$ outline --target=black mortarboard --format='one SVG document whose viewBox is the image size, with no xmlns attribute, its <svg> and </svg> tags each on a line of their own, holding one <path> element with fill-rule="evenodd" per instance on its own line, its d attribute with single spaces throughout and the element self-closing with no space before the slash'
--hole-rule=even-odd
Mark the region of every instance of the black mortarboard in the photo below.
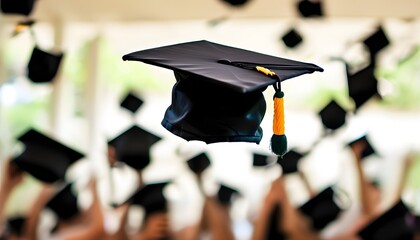
<svg viewBox="0 0 420 240">
<path fill-rule="evenodd" d="M 344 125 L 346 121 L 347 111 L 342 108 L 335 100 L 331 100 L 328 104 L 321 109 L 318 114 L 320 115 L 321 121 L 323 125 L 326 129 L 334 130 L 338 129 Z"/>
<path fill-rule="evenodd" d="M 292 48 L 293 48 L 299 45 L 303 40 L 302 36 L 298 33 L 296 29 L 292 28 L 285 34 L 281 37 L 282 40 L 287 47 Z"/>
<path fill-rule="evenodd" d="M 323 16 L 323 14 L 321 0 L 302 0 L 298 2 L 298 10 L 302 17 L 318 17 Z"/>
<path fill-rule="evenodd" d="M 374 58 L 379 51 L 386 47 L 389 43 L 389 41 L 382 27 L 380 25 L 372 35 L 363 40 L 363 42 L 368 49 L 370 53 L 371 58 L 374 62 Z"/>
<path fill-rule="evenodd" d="M 132 204 L 141 206 L 144 208 L 146 217 L 153 213 L 164 212 L 168 211 L 167 200 L 163 192 L 164 188 L 171 182 L 167 181 L 162 181 L 164 182 L 153 183 L 142 186 L 137 190 L 129 200 Z"/>
<path fill-rule="evenodd" d="M 249 1 L 247 0 L 220 0 L 223 1 L 225 3 L 226 3 L 232 6 L 239 7 L 244 5 Z"/>
<path fill-rule="evenodd" d="M 27 66 L 27 77 L 35 83 L 48 83 L 52 81 L 56 75 L 60 65 L 63 55 L 63 53 L 54 54 L 54 53 L 44 51 L 37 47 L 34 47 L 29 62 Z"/>
<path fill-rule="evenodd" d="M 209 158 L 207 154 L 203 152 L 199 154 L 198 154 L 188 160 L 187 163 L 188 167 L 195 173 L 198 174 L 203 172 L 206 168 L 210 166 L 211 163 Z"/>
<path fill-rule="evenodd" d="M 217 194 L 217 198 L 220 203 L 225 206 L 230 204 L 232 200 L 233 197 L 239 194 L 238 190 L 235 189 L 224 184 L 220 184 L 219 190 L 218 190 Z"/>
<path fill-rule="evenodd" d="M 78 201 L 77 194 L 75 193 L 73 188 L 74 184 L 72 183 L 67 183 L 63 188 L 57 191 L 47 203 L 44 207 L 53 211 L 57 215 L 58 219 L 63 220 L 68 220 L 75 216 L 80 212 L 78 205 Z"/>
<path fill-rule="evenodd" d="M 28 16 L 32 12 L 35 0 L 1 0 L 0 3 L 1 9 L 3 13 L 8 14 L 15 14 Z"/>
<path fill-rule="evenodd" d="M 250 142 L 259 143 L 262 137 L 262 130 L 260 125 L 266 110 L 266 103 L 262 93 L 268 86 L 273 85 L 276 91 L 274 102 L 274 110 L 275 114 L 273 128 L 272 151 L 281 156 L 287 149 L 286 138 L 284 134 L 283 93 L 280 88 L 280 82 L 304 74 L 311 73 L 324 70 L 313 64 L 299 62 L 205 41 L 196 41 L 155 48 L 131 53 L 123 56 L 123 60 L 140 61 L 146 63 L 173 70 L 177 81 L 172 91 L 172 104 L 167 110 L 161 124 L 170 132 L 186 140 L 199 140 L 207 143 L 224 142 Z"/>
<path fill-rule="evenodd" d="M 302 157 L 304 157 L 304 154 L 299 152 L 292 149 L 293 150 L 288 151 L 283 157 L 284 158 L 278 157 L 277 163 L 282 167 L 282 173 L 285 174 L 289 174 L 293 173 L 298 172 L 298 164 Z"/>
<path fill-rule="evenodd" d="M 352 98 L 355 103 L 355 110 L 359 109 L 359 108 L 371 98 L 375 96 L 380 96 L 378 92 L 378 81 L 375 76 L 375 67 L 372 63 L 366 67 L 362 69 L 355 73 L 348 76 L 348 90 L 350 98 Z"/>
<path fill-rule="evenodd" d="M 264 154 L 260 153 L 253 153 L 253 166 L 260 167 L 264 166 L 268 166 L 275 162 L 275 160 L 277 157 L 277 155 L 275 159 L 273 155 Z"/>
<path fill-rule="evenodd" d="M 137 96 L 137 95 L 132 92 L 129 92 L 121 102 L 120 106 L 125 109 L 126 109 L 134 114 L 142 105 L 143 104 L 143 100 Z"/>
<path fill-rule="evenodd" d="M 420 215 L 416 215 L 415 213 L 411 212 L 408 215 L 408 222 L 411 227 L 415 233 L 419 234 L 420 232 Z"/>
<path fill-rule="evenodd" d="M 328 187 L 322 191 L 312 198 L 299 208 L 301 212 L 308 216 L 312 221 L 312 225 L 314 229 L 318 230 L 322 229 L 337 218 L 339 214 L 342 210 L 337 202 L 336 196 L 334 191 L 332 187 Z"/>
<path fill-rule="evenodd" d="M 84 155 L 52 139 L 33 129 L 31 129 L 18 138 L 25 146 L 24 151 L 18 156 L 14 158 L 14 163 L 21 169 L 27 172 L 36 178 L 47 183 L 52 183 L 64 179 L 68 167 L 78 160 L 84 157 Z"/>
<path fill-rule="evenodd" d="M 378 217 L 357 233 L 363 240 L 413 240 L 413 229 L 408 222 L 407 215 L 408 217 L 408 210 L 404 203 L 400 200 L 393 206 L 380 216 Z"/>
<path fill-rule="evenodd" d="M 17 236 L 22 236 L 24 229 L 25 223 L 27 218 L 24 216 L 15 216 L 7 218 L 6 223 L 8 233 L 11 233 Z"/>
<path fill-rule="evenodd" d="M 161 138 L 142 128 L 136 125 L 134 125 L 120 134 L 116 137 L 108 142 L 108 145 L 114 146 L 117 156 L 117 160 L 123 162 L 132 167 L 136 169 L 140 170 L 144 168 L 149 164 L 150 160 L 150 148 L 157 142 L 162 139 Z"/>
<path fill-rule="evenodd" d="M 367 157 L 373 154 L 376 154 L 376 152 L 372 145 L 370 143 L 368 139 L 367 135 L 363 135 L 358 138 L 354 140 L 347 144 L 350 146 L 355 143 L 361 141 L 363 141 L 365 145 L 365 147 L 363 151 L 362 150 L 362 155 L 361 157 L 362 159 Z"/>
</svg>

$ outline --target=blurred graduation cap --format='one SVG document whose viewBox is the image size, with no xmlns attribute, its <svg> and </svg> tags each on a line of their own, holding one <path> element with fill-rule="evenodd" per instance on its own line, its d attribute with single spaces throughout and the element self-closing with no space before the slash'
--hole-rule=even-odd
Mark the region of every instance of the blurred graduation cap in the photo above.
<svg viewBox="0 0 420 240">
<path fill-rule="evenodd" d="M 290 48 L 294 48 L 300 44 L 302 43 L 303 39 L 301 35 L 299 33 L 295 28 L 292 28 L 281 37 L 281 39 L 286 46 Z"/>
<path fill-rule="evenodd" d="M 420 215 L 416 215 L 415 213 L 411 212 L 408 215 L 408 222 L 411 227 L 415 233 L 419 234 L 420 232 Z"/>
<path fill-rule="evenodd" d="M 24 19 L 26 20 L 19 21 L 16 25 L 14 30 L 12 34 L 12 38 L 13 37 L 26 30 L 27 29 L 32 27 L 35 23 L 35 21 L 31 19 Z"/>
<path fill-rule="evenodd" d="M 359 237 L 364 240 L 412 240 L 414 235 L 413 234 L 413 229 L 408 222 L 408 209 L 402 201 L 400 200 L 384 213 L 378 217 L 357 233 Z"/>
<path fill-rule="evenodd" d="M 292 149 L 286 153 L 283 157 L 284 158 L 278 157 L 277 162 L 282 168 L 282 172 L 284 175 L 298 172 L 298 165 L 299 161 L 307 154 L 294 150 L 295 149 Z"/>
<path fill-rule="evenodd" d="M 146 218 L 151 214 L 161 212 L 168 212 L 167 200 L 163 193 L 164 189 L 171 181 L 163 181 L 161 182 L 151 183 L 140 187 L 132 196 L 128 201 L 135 205 L 139 205 L 143 207 L 145 211 Z"/>
<path fill-rule="evenodd" d="M 238 7 L 244 6 L 245 4 L 249 2 L 249 0 L 220 0 L 223 2 L 231 6 Z"/>
<path fill-rule="evenodd" d="M 378 92 L 378 81 L 375 76 L 375 67 L 372 63 L 366 67 L 353 74 L 348 74 L 348 90 L 350 98 L 352 98 L 355 104 L 355 112 L 362 106 L 370 99 L 375 96 L 382 98 Z"/>
<path fill-rule="evenodd" d="M 30 174 L 39 180 L 48 183 L 52 183 L 60 180 L 64 180 L 68 167 L 78 160 L 84 157 L 84 155 L 48 137 L 34 129 L 30 129 L 17 139 L 24 144 L 25 148 L 21 154 L 14 158 L 14 163 L 21 169 Z"/>
<path fill-rule="evenodd" d="M 121 102 L 120 105 L 122 108 L 126 109 L 132 113 L 132 114 L 136 113 L 139 108 L 143 105 L 143 100 L 133 92 L 129 92 L 124 98 Z"/>
<path fill-rule="evenodd" d="M 365 146 L 364 151 L 363 149 L 361 158 L 363 159 L 373 154 L 377 154 L 375 150 L 368 139 L 367 133 L 355 139 L 348 143 L 348 146 L 350 146 L 356 143 L 357 142 L 363 142 Z"/>
<path fill-rule="evenodd" d="M 318 17 L 323 16 L 322 3 L 322 1 L 320 0 L 300 0 L 298 3 L 298 8 L 299 12 L 302 17 Z"/>
<path fill-rule="evenodd" d="M 117 155 L 117 160 L 123 162 L 132 167 L 138 170 L 144 169 L 150 162 L 150 148 L 157 142 L 161 140 L 161 138 L 142 128 L 136 125 L 134 125 L 129 128 L 121 133 L 116 137 L 108 142 L 108 145 L 114 147 Z"/>
<path fill-rule="evenodd" d="M 328 104 L 321 109 L 318 114 L 325 129 L 336 130 L 343 126 L 344 125 L 346 121 L 347 111 L 342 108 L 335 100 L 331 100 Z"/>
<path fill-rule="evenodd" d="M 6 226 L 8 234 L 12 234 L 18 236 L 22 236 L 24 232 L 24 228 L 27 217 L 22 215 L 18 215 L 16 216 L 8 217 L 6 221 Z"/>
<path fill-rule="evenodd" d="M 313 64 L 294 61 L 202 40 L 155 48 L 131 53 L 123 56 L 123 60 L 138 61 L 173 70 L 177 81 L 172 90 L 172 103 L 166 111 L 162 124 L 170 132 L 188 141 L 197 140 L 208 143 L 223 142 L 249 142 L 260 143 L 262 136 L 262 129 L 260 125 L 266 110 L 266 103 L 262 93 L 270 84 L 275 88 L 274 109 L 275 114 L 273 126 L 274 133 L 271 143 L 271 150 L 279 155 L 283 155 L 287 148 L 287 144 L 284 130 L 283 93 L 280 88 L 280 82 L 304 74 L 311 73 L 324 70 Z"/>
<path fill-rule="evenodd" d="M 209 167 L 211 163 L 209 158 L 207 154 L 204 152 L 194 156 L 187 161 L 187 164 L 190 169 L 195 173 L 198 174 L 202 173 L 205 169 Z"/>
<path fill-rule="evenodd" d="M 35 1 L 36 0 L 1 0 L 0 2 L 0 6 L 3 13 L 8 14 L 14 14 L 23 15 L 27 16 L 31 14 Z"/>
<path fill-rule="evenodd" d="M 259 167 L 269 166 L 276 162 L 277 156 L 275 157 L 272 155 L 264 154 L 255 152 L 254 154 L 253 152 L 253 166 L 258 167 Z"/>
<path fill-rule="evenodd" d="M 219 202 L 220 203 L 225 206 L 230 205 L 230 204 L 235 196 L 239 195 L 239 191 L 231 187 L 221 183 L 219 189 L 217 193 L 217 198 Z"/>
<path fill-rule="evenodd" d="M 47 208 L 54 212 L 58 218 L 58 219 L 63 220 L 68 220 L 72 218 L 77 215 L 80 211 L 78 204 L 78 199 L 77 195 L 73 189 L 74 185 L 73 183 L 66 183 L 66 185 L 55 193 L 45 206 Z"/>
<path fill-rule="evenodd" d="M 373 62 L 375 62 L 375 57 L 379 51 L 380 51 L 384 48 L 389 45 L 389 41 L 386 35 L 382 26 L 378 26 L 375 32 L 363 40 L 364 45 L 367 47 L 370 54 L 371 60 Z"/>
<path fill-rule="evenodd" d="M 53 80 L 57 73 L 64 53 L 54 53 L 45 51 L 36 46 L 33 49 L 30 59 L 27 66 L 27 75 L 30 80 L 35 83 L 49 83 Z"/>
<path fill-rule="evenodd" d="M 331 186 L 326 188 L 308 201 L 299 208 L 300 211 L 306 215 L 312 220 L 312 224 L 313 228 L 317 230 L 321 230 L 337 218 L 342 210 L 343 207 L 348 203 L 343 202 L 349 199 L 341 199 L 342 195 L 339 195 Z"/>
</svg>

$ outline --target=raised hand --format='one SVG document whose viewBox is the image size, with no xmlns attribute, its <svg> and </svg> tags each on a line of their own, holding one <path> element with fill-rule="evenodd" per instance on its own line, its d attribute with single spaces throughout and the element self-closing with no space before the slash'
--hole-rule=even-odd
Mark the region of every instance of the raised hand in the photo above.
<svg viewBox="0 0 420 240">
<path fill-rule="evenodd" d="M 12 161 L 8 160 L 6 163 L 2 180 L 2 188 L 6 191 L 10 191 L 19 184 L 20 184 L 23 179 L 24 175 L 24 172 L 19 169 Z"/>
<path fill-rule="evenodd" d="M 157 213 L 149 216 L 146 220 L 144 228 L 142 229 L 140 233 L 141 239 L 149 240 L 153 240 L 164 239 L 169 233 L 169 228 L 170 230 L 168 215 L 165 213 Z"/>
</svg>

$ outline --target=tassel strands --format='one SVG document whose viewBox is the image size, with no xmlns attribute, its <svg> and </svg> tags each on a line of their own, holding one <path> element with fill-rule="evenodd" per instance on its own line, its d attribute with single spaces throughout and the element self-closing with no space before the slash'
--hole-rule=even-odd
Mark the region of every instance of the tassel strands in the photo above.
<svg viewBox="0 0 420 240">
<path fill-rule="evenodd" d="M 280 90 L 276 90 L 276 92 L 274 96 L 274 105 L 273 128 L 273 134 L 271 140 L 271 151 L 281 157 L 287 152 L 287 139 L 285 134 L 284 111 L 284 93 Z"/>
</svg>

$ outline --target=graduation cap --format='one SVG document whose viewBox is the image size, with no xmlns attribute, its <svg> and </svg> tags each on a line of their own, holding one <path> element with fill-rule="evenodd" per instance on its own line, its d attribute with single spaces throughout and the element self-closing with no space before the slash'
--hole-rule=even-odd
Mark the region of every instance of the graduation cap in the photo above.
<svg viewBox="0 0 420 240">
<path fill-rule="evenodd" d="M 365 147 L 362 152 L 361 158 L 363 159 L 373 154 L 376 154 L 376 152 L 372 145 L 371 144 L 368 139 L 368 137 L 366 134 L 361 136 L 360 137 L 355 139 L 348 143 L 349 147 L 350 146 L 357 142 L 363 142 L 365 146 Z"/>
<path fill-rule="evenodd" d="M 201 153 L 189 159 L 187 162 L 188 167 L 195 173 L 197 174 L 202 173 L 205 169 L 209 167 L 211 163 L 209 158 L 207 154 L 204 152 Z"/>
<path fill-rule="evenodd" d="M 33 129 L 30 129 L 17 139 L 25 145 L 24 151 L 21 154 L 14 158 L 14 163 L 21 169 L 30 174 L 39 180 L 48 183 L 52 183 L 60 180 L 64 180 L 68 167 L 78 160 L 84 157 L 84 155 L 52 139 Z"/>
<path fill-rule="evenodd" d="M 420 215 L 416 215 L 415 213 L 411 212 L 408 215 L 408 222 L 410 226 L 411 226 L 415 233 L 419 234 L 420 232 Z"/>
<path fill-rule="evenodd" d="M 146 218 L 151 214 L 160 212 L 164 212 L 168 211 L 167 200 L 163 193 L 164 189 L 170 182 L 168 181 L 164 181 L 162 182 L 152 183 L 140 187 L 133 195 L 128 201 L 135 205 L 139 205 L 143 207 L 145 211 Z"/>
<path fill-rule="evenodd" d="M 337 202 L 342 199 L 338 199 L 335 192 L 332 187 L 328 187 L 322 191 L 308 201 L 299 208 L 300 211 L 309 217 L 312 221 L 312 225 L 314 229 L 319 230 L 323 229 L 325 227 L 330 223 L 336 219 L 342 210 L 341 206 L 341 202 Z"/>
<path fill-rule="evenodd" d="M 302 17 L 318 17 L 323 16 L 322 6 L 321 4 L 321 0 L 302 0 L 298 2 L 298 10 Z"/>
<path fill-rule="evenodd" d="M 304 74 L 311 73 L 324 70 L 315 65 L 272 56 L 202 40 L 155 48 L 131 53 L 123 56 L 123 60 L 138 61 L 173 70 L 177 81 L 172 90 L 172 103 L 166 111 L 162 124 L 170 132 L 188 141 L 195 140 L 203 141 L 207 143 L 224 142 L 249 142 L 260 143 L 262 136 L 262 131 L 260 124 L 265 114 L 266 104 L 262 93 L 270 84 L 275 88 L 274 109 L 275 113 L 273 127 L 274 134 L 271 143 L 272 151 L 279 155 L 283 155 L 287 148 L 287 142 L 284 133 L 284 124 L 283 93 L 280 88 L 280 82 Z"/>
<path fill-rule="evenodd" d="M 12 38 L 13 37 L 24 31 L 29 28 L 32 27 L 33 24 L 35 24 L 35 21 L 31 19 L 25 19 L 27 20 L 20 21 L 16 24 L 15 28 L 12 34 Z"/>
<path fill-rule="evenodd" d="M 328 104 L 321 109 L 318 114 L 320 116 L 323 126 L 327 129 L 334 130 L 338 129 L 344 125 L 346 121 L 346 119 L 347 111 L 342 108 L 335 100 L 331 100 Z"/>
<path fill-rule="evenodd" d="M 220 0 L 223 1 L 225 3 L 235 7 L 240 7 L 246 4 L 247 2 L 248 4 L 248 0 Z"/>
<path fill-rule="evenodd" d="M 291 48 L 295 48 L 297 46 L 302 43 L 303 39 L 301 35 L 298 33 L 296 29 L 292 28 L 285 34 L 281 37 L 281 39 L 287 47 Z"/>
<path fill-rule="evenodd" d="M 6 225 L 8 233 L 11 234 L 18 236 L 22 236 L 26 220 L 26 216 L 21 216 L 20 215 L 16 216 L 8 217 L 6 221 Z"/>
<path fill-rule="evenodd" d="M 230 204 L 232 200 L 232 198 L 238 195 L 239 194 L 238 190 L 235 189 L 224 184 L 220 184 L 219 190 L 218 190 L 217 194 L 217 198 L 220 203 L 225 206 Z"/>
<path fill-rule="evenodd" d="M 407 217 L 408 215 L 408 209 L 401 200 L 394 205 L 384 213 L 368 224 L 368 225 L 358 232 L 359 237 L 364 240 L 412 240 L 414 235 L 412 227 L 409 225 Z"/>
<path fill-rule="evenodd" d="M 378 52 L 384 48 L 389 45 L 389 41 L 382 27 L 380 26 L 379 26 L 374 33 L 369 36 L 365 39 L 363 41 L 364 45 L 368 48 L 372 62 L 375 62 L 375 58 L 374 58 Z"/>
<path fill-rule="evenodd" d="M 3 13 L 8 14 L 15 14 L 28 16 L 32 12 L 35 0 L 1 0 L 0 2 L 0 6 Z"/>
<path fill-rule="evenodd" d="M 275 159 L 273 159 L 273 155 L 270 155 L 258 153 L 253 153 L 253 166 L 259 167 L 268 166 L 275 162 Z"/>
<path fill-rule="evenodd" d="M 277 163 L 282 167 L 282 171 L 284 175 L 298 172 L 298 165 L 299 161 L 303 158 L 305 154 L 292 149 L 293 150 L 288 151 L 283 157 L 284 158 L 278 157 Z"/>
<path fill-rule="evenodd" d="M 56 75 L 60 65 L 64 53 L 60 53 L 56 54 L 42 50 L 36 46 L 35 46 L 32 52 L 29 62 L 27 66 L 27 75 L 29 79 L 35 83 L 48 83 L 52 81 Z"/>
<path fill-rule="evenodd" d="M 76 194 L 73 189 L 74 183 L 67 183 L 63 188 L 57 191 L 47 203 L 44 207 L 53 211 L 57 215 L 58 219 L 63 220 L 68 220 L 77 215 L 80 211 L 78 205 L 78 198 Z"/>
<path fill-rule="evenodd" d="M 348 75 L 348 90 L 350 98 L 352 98 L 355 104 L 355 111 L 359 109 L 363 105 L 370 99 L 375 96 L 380 97 L 378 90 L 378 81 L 375 76 L 374 71 L 375 71 L 375 67 L 372 63 L 366 67 L 353 74 Z"/>
<path fill-rule="evenodd" d="M 123 162 L 132 167 L 138 170 L 144 169 L 150 162 L 150 148 L 157 142 L 162 139 L 161 138 L 140 127 L 136 125 L 133 125 L 113 139 L 108 142 L 108 145 L 113 146 L 115 149 L 117 157 L 117 160 Z"/>
<path fill-rule="evenodd" d="M 126 109 L 134 114 L 142 105 L 144 101 L 132 92 L 129 92 L 124 98 L 121 102 L 120 105 L 122 108 Z"/>
</svg>

